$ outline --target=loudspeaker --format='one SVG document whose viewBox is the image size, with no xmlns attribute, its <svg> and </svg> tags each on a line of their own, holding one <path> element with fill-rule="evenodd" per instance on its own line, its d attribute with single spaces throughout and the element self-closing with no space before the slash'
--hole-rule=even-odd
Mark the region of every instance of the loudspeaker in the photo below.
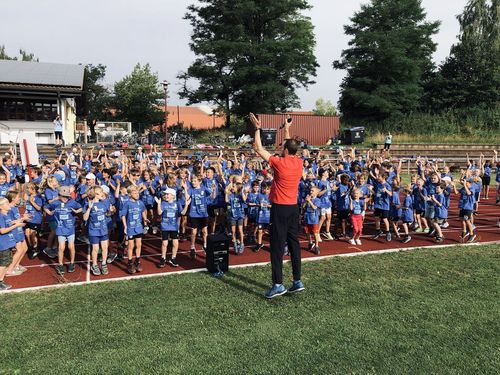
<svg viewBox="0 0 500 375">
<path fill-rule="evenodd" d="M 226 234 L 222 233 L 216 233 L 208 236 L 207 241 L 206 264 L 206 268 L 210 273 L 227 272 L 229 267 L 229 250 L 230 238 Z"/>
<path fill-rule="evenodd" d="M 275 146 L 276 144 L 276 137 L 277 129 L 271 128 L 262 128 L 261 131 L 261 142 L 263 146 Z"/>
</svg>

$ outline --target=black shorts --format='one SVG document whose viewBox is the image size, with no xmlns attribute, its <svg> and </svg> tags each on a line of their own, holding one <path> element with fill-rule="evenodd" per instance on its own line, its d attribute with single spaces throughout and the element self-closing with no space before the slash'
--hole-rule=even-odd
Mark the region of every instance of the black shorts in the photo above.
<svg viewBox="0 0 500 375">
<path fill-rule="evenodd" d="M 167 240 L 177 240 L 178 238 L 178 231 L 163 231 L 162 230 L 161 235 L 163 241 Z"/>
<path fill-rule="evenodd" d="M 191 228 L 196 229 L 200 229 L 204 228 L 208 226 L 208 218 L 206 217 L 197 218 L 195 217 L 190 217 L 189 219 Z"/>
<path fill-rule="evenodd" d="M 399 222 L 401 219 L 401 217 L 399 216 L 392 216 L 388 219 L 391 219 L 389 220 L 395 223 Z"/>
<path fill-rule="evenodd" d="M 472 210 L 470 210 L 460 209 L 459 214 L 459 218 L 464 220 L 466 221 L 471 219 L 472 217 Z"/>
<path fill-rule="evenodd" d="M 390 211 L 388 210 L 384 210 L 377 208 L 375 208 L 374 212 L 374 216 L 376 217 L 380 217 L 382 219 L 388 219 Z"/>
<path fill-rule="evenodd" d="M 55 139 L 57 140 L 59 140 L 57 139 L 62 140 L 62 131 L 56 131 L 54 132 L 55 136 Z"/>
<path fill-rule="evenodd" d="M 415 211 L 414 211 L 416 215 L 423 216 L 425 216 L 425 211 L 423 210 L 415 209 Z"/>
<path fill-rule="evenodd" d="M 259 223 L 258 225 L 258 229 L 260 230 L 269 229 L 269 225 L 271 224 L 267 223 Z"/>
<path fill-rule="evenodd" d="M 489 176 L 484 176 L 486 175 L 482 176 L 482 184 L 485 186 L 489 186 L 491 181 L 491 177 Z"/>
<path fill-rule="evenodd" d="M 254 224 L 256 221 L 256 217 L 248 217 L 247 220 L 247 224 Z"/>
<path fill-rule="evenodd" d="M 208 206 L 207 207 L 207 211 L 210 218 L 215 218 L 216 216 L 216 210 L 220 210 L 224 208 L 226 206 L 216 205 L 210 205 Z M 220 212 L 219 213 L 220 215 Z"/>
<path fill-rule="evenodd" d="M 154 209 L 154 205 L 145 205 L 145 208 L 148 210 L 153 210 Z"/>
<path fill-rule="evenodd" d="M 25 227 L 26 229 L 30 229 L 39 232 L 41 232 L 42 226 L 41 224 L 30 223 L 26 223 Z"/>
<path fill-rule="evenodd" d="M 345 220 L 348 219 L 349 215 L 349 210 L 341 210 L 337 211 L 337 218 L 341 220 Z"/>
<path fill-rule="evenodd" d="M 141 238 L 143 238 L 143 234 L 141 233 L 142 234 L 138 234 L 131 236 L 127 236 L 127 239 L 130 240 Z"/>
<path fill-rule="evenodd" d="M 8 267 L 12 262 L 12 255 L 13 249 L 7 249 L 9 250 L 4 250 L 0 251 L 0 267 Z"/>
</svg>

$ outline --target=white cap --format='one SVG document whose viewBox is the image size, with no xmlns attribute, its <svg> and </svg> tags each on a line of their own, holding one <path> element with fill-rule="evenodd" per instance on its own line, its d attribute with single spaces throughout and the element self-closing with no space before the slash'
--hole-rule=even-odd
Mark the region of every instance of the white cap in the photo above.
<svg viewBox="0 0 500 375">
<path fill-rule="evenodd" d="M 175 190 L 171 188 L 168 188 L 164 190 L 163 193 L 164 194 L 171 194 L 175 197 L 176 196 L 176 192 Z"/>
<path fill-rule="evenodd" d="M 441 180 L 447 182 L 451 182 L 452 180 L 450 179 L 452 178 L 448 176 L 444 176 Z"/>
<path fill-rule="evenodd" d="M 108 186 L 106 185 L 101 185 L 101 188 L 102 190 L 106 195 L 109 194 L 110 190 Z"/>
<path fill-rule="evenodd" d="M 84 177 L 87 179 L 96 179 L 96 177 L 93 173 L 89 173 Z"/>
<path fill-rule="evenodd" d="M 79 164 L 75 162 L 71 162 L 70 165 L 70 166 L 74 166 L 78 167 L 79 165 Z"/>
</svg>

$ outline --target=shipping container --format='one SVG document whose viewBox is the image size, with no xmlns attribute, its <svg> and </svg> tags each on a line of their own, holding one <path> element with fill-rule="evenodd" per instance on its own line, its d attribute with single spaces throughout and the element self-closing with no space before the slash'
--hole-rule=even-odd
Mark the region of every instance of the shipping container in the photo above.
<svg viewBox="0 0 500 375">
<path fill-rule="evenodd" d="M 333 116 L 328 116 L 306 115 L 292 113 L 293 123 L 290 132 L 292 137 L 304 140 L 306 144 L 316 146 L 325 145 L 330 138 L 339 136 L 340 122 L 339 117 Z M 258 114 L 263 128 L 270 128 L 277 129 L 276 142 L 277 148 L 283 143 L 284 135 L 284 131 L 279 129 L 281 125 L 286 121 L 287 114 Z M 253 129 L 250 124 L 247 130 L 248 134 L 253 135 Z"/>
</svg>

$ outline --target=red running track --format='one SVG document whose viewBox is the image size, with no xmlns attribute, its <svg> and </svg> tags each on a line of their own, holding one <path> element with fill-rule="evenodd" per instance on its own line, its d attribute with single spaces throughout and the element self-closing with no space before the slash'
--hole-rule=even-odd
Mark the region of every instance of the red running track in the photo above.
<svg viewBox="0 0 500 375">
<path fill-rule="evenodd" d="M 105 276 L 93 276 L 90 272 L 88 246 L 80 243 L 76 245 L 76 271 L 71 274 L 65 273 L 64 277 L 58 276 L 55 271 L 56 262 L 42 253 L 34 260 L 25 259 L 21 262 L 29 270 L 20 276 L 7 277 L 5 281 L 13 287 L 10 291 L 21 291 L 68 285 L 75 285 L 128 278 L 132 279 L 137 277 L 152 276 L 169 273 L 204 270 L 205 264 L 205 256 L 200 244 L 197 245 L 197 256 L 194 260 L 189 258 L 189 245 L 188 241 L 180 243 L 177 259 L 180 267 L 174 268 L 167 264 L 165 268 L 161 269 L 157 267 L 159 261 L 161 241 L 159 235 L 147 235 L 143 240 L 142 260 L 143 272 L 132 275 L 127 274 L 127 260 L 117 261 L 109 265 L 109 274 Z M 350 245 L 347 240 L 329 241 L 323 241 L 320 246 L 321 250 L 320 257 L 307 250 L 307 238 L 302 234 L 300 238 L 303 258 L 314 258 L 345 254 L 367 253 L 385 250 L 432 246 L 437 245 L 433 239 L 424 234 L 412 233 L 412 241 L 405 245 L 394 239 L 389 243 L 382 237 L 376 240 L 370 238 L 374 230 L 371 213 L 367 213 L 362 246 Z M 479 214 L 475 218 L 476 232 L 479 236 L 478 242 L 500 242 L 500 229 L 497 224 L 500 217 L 500 206 L 495 204 L 494 197 L 480 203 Z M 438 245 L 445 246 L 460 244 L 459 237 L 461 226 L 458 218 L 457 199 L 452 199 L 449 218 L 450 228 L 442 230 L 446 240 Z M 237 256 L 233 255 L 232 248 L 230 254 L 230 266 L 260 263 L 267 263 L 270 259 L 267 245 L 258 253 L 254 253 L 249 245 L 245 249 L 244 254 Z M 112 248 L 117 243 L 112 242 Z"/>
</svg>

